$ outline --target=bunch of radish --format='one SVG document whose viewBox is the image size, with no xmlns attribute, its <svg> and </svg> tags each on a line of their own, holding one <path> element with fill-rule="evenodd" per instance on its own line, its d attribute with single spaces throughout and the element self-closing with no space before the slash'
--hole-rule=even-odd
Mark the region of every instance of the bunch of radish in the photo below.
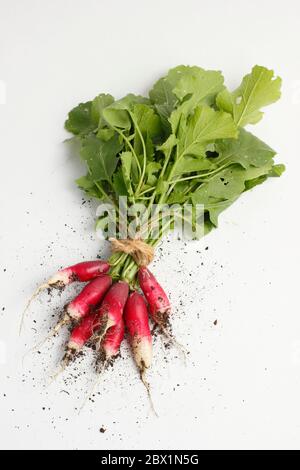
<svg viewBox="0 0 300 470">
<path fill-rule="evenodd" d="M 62 288 L 75 281 L 87 283 L 80 294 L 66 306 L 62 317 L 51 334 L 57 333 L 63 325 L 71 324 L 71 333 L 62 363 L 64 368 L 75 358 L 85 345 L 92 345 L 97 353 L 97 370 L 101 369 L 117 356 L 126 330 L 132 347 L 133 355 L 143 381 L 148 390 L 145 373 L 152 363 L 152 338 L 149 326 L 149 316 L 163 334 L 175 343 L 169 327 L 170 303 L 164 291 L 147 267 L 153 261 L 155 248 L 163 237 L 181 225 L 180 233 L 194 239 L 199 239 L 217 227 L 219 215 L 245 193 L 272 177 L 279 177 L 285 170 L 284 165 L 275 163 L 275 151 L 244 128 L 260 121 L 263 115 L 262 108 L 278 100 L 280 96 L 281 79 L 274 76 L 273 70 L 257 65 L 243 78 L 239 87 L 232 91 L 225 87 L 223 74 L 218 70 L 206 70 L 200 67 L 180 65 L 172 69 L 155 83 L 148 96 L 129 94 L 117 100 L 109 94 L 101 93 L 92 100 L 79 104 L 69 112 L 65 127 L 77 144 L 81 160 L 85 163 L 86 173 L 75 182 L 89 198 L 95 198 L 106 211 L 98 213 L 97 227 L 111 243 L 112 254 L 108 261 L 93 261 L 81 263 L 61 270 L 37 290 L 34 297 L 43 289 Z"/>
<path fill-rule="evenodd" d="M 149 385 L 145 378 L 146 371 L 151 366 L 152 358 L 152 337 L 149 324 L 149 315 L 154 323 L 158 326 L 167 337 L 172 338 L 168 329 L 169 323 L 170 303 L 166 294 L 154 276 L 147 267 L 140 267 L 138 273 L 138 279 L 141 292 L 124 280 L 112 281 L 110 262 L 100 261 L 83 262 L 58 271 L 47 283 L 42 285 L 37 291 L 54 288 L 63 289 L 72 282 L 87 282 L 81 292 L 69 303 L 64 308 L 64 313 L 53 329 L 51 335 L 56 334 L 63 325 L 71 324 L 70 334 L 61 365 L 63 370 L 75 359 L 85 346 L 92 346 L 96 352 L 96 370 L 100 371 L 113 361 L 119 354 L 121 345 L 126 332 L 130 343 L 134 359 L 140 373 L 140 377 L 147 389 L 150 399 Z"/>
</svg>

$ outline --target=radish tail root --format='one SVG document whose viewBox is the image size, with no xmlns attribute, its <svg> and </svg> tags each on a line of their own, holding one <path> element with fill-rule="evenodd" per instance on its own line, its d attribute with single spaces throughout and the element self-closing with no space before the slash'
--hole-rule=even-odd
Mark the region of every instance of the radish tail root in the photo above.
<svg viewBox="0 0 300 470">
<path fill-rule="evenodd" d="M 47 283 L 43 283 L 45 284 L 40 285 L 36 290 L 28 301 L 23 311 L 19 327 L 19 335 L 21 335 L 25 319 L 25 317 L 26 313 L 32 302 L 40 293 L 41 292 L 46 289 L 52 287 Z"/>
<path fill-rule="evenodd" d="M 140 376 L 141 380 L 147 391 L 148 396 L 151 408 L 156 417 L 160 417 L 159 416 L 154 406 L 153 400 L 152 397 L 150 385 L 146 379 L 146 368 L 141 368 L 140 371 Z"/>
<path fill-rule="evenodd" d="M 76 349 L 68 348 L 66 351 L 64 356 L 62 360 L 62 367 L 65 369 L 75 358 L 78 353 L 78 352 Z"/>
<path fill-rule="evenodd" d="M 107 331 L 110 327 L 111 326 L 108 320 L 106 320 L 101 326 L 97 333 L 94 333 L 90 340 L 90 343 L 95 345 L 96 349 L 96 352 L 99 352 L 101 348 L 101 342 L 105 335 Z"/>
<path fill-rule="evenodd" d="M 67 366 L 67 364 L 61 364 L 59 368 L 55 373 L 50 375 L 50 381 L 48 385 L 48 388 L 59 376 L 60 375 L 64 372 Z"/>
<path fill-rule="evenodd" d="M 170 334 L 170 333 L 165 326 L 161 325 L 159 325 L 160 328 L 164 336 L 173 344 L 174 344 L 181 353 L 183 356 L 184 362 L 186 366 L 186 361 L 187 349 L 174 338 L 172 334 Z"/>
<path fill-rule="evenodd" d="M 95 390 L 99 384 L 103 376 L 100 372 L 104 372 L 109 360 L 106 360 L 104 363 L 102 362 L 100 367 L 99 363 L 97 363 L 97 367 L 96 372 L 97 370 L 97 376 L 89 391 L 83 401 L 82 404 L 79 409 L 78 414 L 79 415 L 85 406 L 86 404 L 93 394 Z"/>
<path fill-rule="evenodd" d="M 70 323 L 71 321 L 70 317 L 68 315 L 64 315 L 64 316 L 50 331 L 48 335 L 42 340 L 35 345 L 28 351 L 24 354 L 23 359 L 29 354 L 41 348 L 47 341 L 53 337 L 59 332 L 62 327 Z"/>
</svg>

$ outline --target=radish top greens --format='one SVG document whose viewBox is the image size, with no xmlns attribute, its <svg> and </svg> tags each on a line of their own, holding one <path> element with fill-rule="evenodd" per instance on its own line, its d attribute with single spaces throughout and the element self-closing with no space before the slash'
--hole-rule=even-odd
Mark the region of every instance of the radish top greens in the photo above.
<svg viewBox="0 0 300 470">
<path fill-rule="evenodd" d="M 127 196 L 130 203 L 144 202 L 149 210 L 154 203 L 203 204 L 205 211 L 205 232 L 218 225 L 218 215 L 244 192 L 265 181 L 268 177 L 281 175 L 284 170 L 284 165 L 274 163 L 275 151 L 243 127 L 259 122 L 263 115 L 262 108 L 278 100 L 280 96 L 281 78 L 275 78 L 273 72 L 261 66 L 255 66 L 249 74 L 244 77 L 239 87 L 233 91 L 226 89 L 222 72 L 181 65 L 172 69 L 154 84 L 147 97 L 130 94 L 116 101 L 110 94 L 101 94 L 92 100 L 78 105 L 69 114 L 65 126 L 80 142 L 80 154 L 87 166 L 87 174 L 76 181 L 78 186 L 90 196 L 103 200 L 108 200 L 116 206 L 119 196 Z"/>
</svg>

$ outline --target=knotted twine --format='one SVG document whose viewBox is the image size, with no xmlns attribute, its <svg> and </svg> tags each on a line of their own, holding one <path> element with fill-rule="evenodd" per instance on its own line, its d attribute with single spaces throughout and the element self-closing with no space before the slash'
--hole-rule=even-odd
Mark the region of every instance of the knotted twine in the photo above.
<svg viewBox="0 0 300 470">
<path fill-rule="evenodd" d="M 122 252 L 131 255 L 134 260 L 138 266 L 146 266 L 151 263 L 154 257 L 154 251 L 153 247 L 149 245 L 141 239 L 120 239 L 110 238 L 109 240 L 111 243 L 112 252 Z"/>
</svg>

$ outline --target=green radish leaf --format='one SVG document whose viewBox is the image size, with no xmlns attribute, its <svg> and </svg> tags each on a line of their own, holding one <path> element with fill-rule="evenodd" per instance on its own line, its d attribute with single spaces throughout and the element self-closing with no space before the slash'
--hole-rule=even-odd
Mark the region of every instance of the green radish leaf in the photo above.
<svg viewBox="0 0 300 470">
<path fill-rule="evenodd" d="M 149 100 L 141 96 L 132 94 L 128 94 L 123 98 L 106 107 L 103 111 L 103 117 L 109 126 L 118 128 L 126 130 L 130 129 L 132 124 L 129 112 L 133 109 L 134 105 L 140 103 L 148 104 Z"/>
<path fill-rule="evenodd" d="M 186 126 L 181 133 L 179 146 L 180 152 L 184 152 L 185 155 L 197 154 L 202 151 L 203 144 L 211 142 L 220 139 L 233 138 L 237 138 L 238 132 L 231 116 L 227 113 L 216 111 L 205 105 L 196 108 L 195 112 L 187 122 Z"/>
<path fill-rule="evenodd" d="M 129 130 L 131 127 L 131 120 L 128 111 L 125 109 L 119 109 L 118 107 L 108 106 L 103 112 L 103 117 L 108 125 L 114 128 L 124 129 L 125 130 Z"/>
<path fill-rule="evenodd" d="M 159 180 L 157 183 L 156 190 L 156 192 L 159 196 L 159 194 L 163 194 L 168 190 L 169 184 L 168 182 L 163 180 Z"/>
<path fill-rule="evenodd" d="M 192 200 L 193 204 L 203 204 L 210 214 L 210 219 L 213 224 L 217 226 L 217 221 L 218 215 L 237 199 L 245 190 L 256 185 L 259 181 L 268 176 L 272 166 L 272 161 L 258 168 L 252 166 L 247 169 L 242 168 L 240 165 L 232 165 L 229 167 L 222 170 L 212 177 L 208 178 L 207 182 L 201 184 L 192 195 Z M 250 183 L 251 180 L 255 180 L 255 182 Z"/>
<path fill-rule="evenodd" d="M 83 136 L 88 134 L 96 129 L 98 125 L 98 120 L 94 118 L 92 111 L 92 102 L 90 101 L 85 103 L 81 103 L 69 112 L 68 117 L 65 123 L 65 129 L 75 135 L 79 135 Z"/>
<path fill-rule="evenodd" d="M 81 103 L 73 109 L 71 110 L 65 123 L 65 129 L 74 134 L 83 136 L 87 135 L 97 129 L 101 123 L 102 119 L 102 112 L 105 107 L 113 103 L 114 99 L 111 95 L 99 94 L 93 101 L 89 101 L 85 103 Z"/>
<path fill-rule="evenodd" d="M 132 153 L 127 151 L 122 153 L 120 159 L 121 157 L 121 161 L 122 167 L 121 165 L 122 170 L 123 178 L 127 191 L 128 195 L 133 195 L 133 192 L 131 182 L 131 170 L 133 157 Z"/>
<path fill-rule="evenodd" d="M 102 93 L 97 96 L 92 102 L 91 109 L 91 114 L 93 121 L 97 122 L 99 128 L 104 127 L 105 123 L 103 119 L 103 110 L 114 102 L 114 98 L 111 95 Z"/>
<path fill-rule="evenodd" d="M 257 167 L 265 165 L 275 156 L 276 152 L 262 141 L 249 132 L 241 128 L 237 139 L 229 139 L 216 143 L 215 148 L 219 155 L 219 157 L 213 160 L 215 165 L 222 165 L 234 163 L 239 163 L 246 169 L 252 165 Z"/>
<path fill-rule="evenodd" d="M 155 176 L 161 168 L 161 164 L 158 162 L 149 162 L 146 167 L 147 180 L 147 184 L 151 186 L 155 185 L 157 180 L 157 177 Z"/>
<path fill-rule="evenodd" d="M 75 181 L 79 188 L 83 190 L 89 197 L 92 197 L 102 199 L 102 195 L 99 191 L 95 183 L 91 178 L 89 174 L 88 175 L 80 177 Z"/>
<path fill-rule="evenodd" d="M 92 134 L 83 140 L 80 152 L 81 157 L 86 163 L 89 169 L 92 179 L 99 181 L 103 180 L 110 181 L 117 165 L 117 158 L 116 156 L 122 147 L 119 140 L 119 137 L 116 135 L 108 141 L 103 141 Z"/>
<path fill-rule="evenodd" d="M 227 90 L 221 91 L 217 96 L 216 101 L 218 108 L 232 114 L 234 121 L 238 127 L 243 127 L 248 124 L 254 124 L 261 120 L 263 113 L 261 109 L 268 105 L 277 101 L 281 95 L 281 78 L 275 78 L 273 71 L 261 66 L 256 65 L 249 74 L 244 77 L 240 87 L 231 93 Z"/>
<path fill-rule="evenodd" d="M 170 115 L 174 109 L 177 101 L 176 97 L 172 91 L 172 86 L 167 80 L 165 76 L 157 81 L 152 89 L 149 93 L 150 101 L 154 104 L 157 111 L 160 116 L 164 132 L 168 134 L 170 130 L 170 125 L 168 119 Z"/>
<path fill-rule="evenodd" d="M 130 115 L 134 124 L 135 131 L 134 136 L 134 149 L 137 154 L 143 154 L 143 142 L 145 147 L 147 143 L 148 157 L 151 157 L 153 150 L 152 142 L 155 138 L 159 138 L 162 132 L 161 121 L 160 117 L 155 113 L 154 109 L 149 106 L 145 104 L 137 104 L 133 106 L 133 110 Z"/>
<path fill-rule="evenodd" d="M 134 120 L 138 125 L 140 130 L 144 137 L 145 138 L 147 134 L 152 139 L 156 137 L 160 136 L 162 130 L 161 127 L 161 122 L 160 118 L 150 106 L 145 104 L 136 104 L 133 108 L 132 114 L 134 118 Z"/>
<path fill-rule="evenodd" d="M 98 138 L 106 142 L 110 140 L 115 134 L 115 132 L 113 129 L 109 128 L 102 128 L 98 130 L 97 135 Z"/>
<path fill-rule="evenodd" d="M 224 87 L 223 85 L 224 79 L 220 71 L 215 71 L 205 70 L 199 67 L 193 66 L 193 67 L 181 65 L 170 70 L 166 76 L 158 80 L 149 94 L 151 100 L 156 106 L 157 111 L 161 115 L 165 128 L 169 129 L 170 125 L 167 121 L 174 110 L 172 131 L 175 133 L 179 122 L 181 114 L 187 115 L 193 111 L 196 106 L 205 103 L 211 105 L 213 102 L 217 93 L 221 91 Z"/>
<path fill-rule="evenodd" d="M 166 156 L 170 153 L 171 153 L 173 149 L 176 145 L 178 142 L 176 135 L 172 134 L 171 134 L 163 144 L 157 147 L 157 150 L 162 151 L 165 155 Z"/>
<path fill-rule="evenodd" d="M 199 67 L 187 67 L 181 66 L 174 69 L 180 78 L 173 90 L 174 93 L 182 104 L 181 107 L 182 112 L 186 114 L 190 113 L 194 108 L 200 104 L 205 104 L 212 105 L 216 96 L 224 87 L 224 77 L 220 71 L 205 70 Z"/>
<path fill-rule="evenodd" d="M 276 164 L 275 166 L 274 164 L 269 173 L 269 176 L 274 177 L 279 177 L 284 173 L 285 169 L 285 165 L 281 164 Z"/>
<path fill-rule="evenodd" d="M 142 203 L 146 201 L 184 205 L 190 203 L 204 205 L 204 232 L 207 233 L 218 224 L 218 216 L 245 192 L 264 182 L 269 177 L 281 176 L 285 168 L 283 164 L 274 164 L 275 151 L 261 140 L 242 128 L 247 125 L 257 123 L 262 118 L 262 109 L 279 98 L 281 79 L 274 77 L 273 71 L 256 65 L 232 94 L 224 86 L 224 80 L 220 71 L 205 70 L 199 67 L 181 65 L 172 69 L 155 83 L 149 94 L 150 99 L 137 95 L 129 94 L 115 102 L 111 95 L 100 94 L 92 101 L 80 104 L 69 113 L 65 128 L 75 135 L 76 142 L 81 146 L 80 154 L 88 168 L 88 175 L 78 179 L 76 184 L 91 197 L 115 201 L 121 196 L 128 196 L 129 208 L 133 202 Z M 201 222 L 193 218 L 192 227 Z"/>
<path fill-rule="evenodd" d="M 187 201 L 188 201 L 190 197 L 189 193 L 186 194 L 185 189 L 189 188 L 188 187 L 188 182 L 181 182 L 177 184 L 175 190 L 174 188 L 167 200 L 168 205 L 169 204 L 182 204 Z"/>
<path fill-rule="evenodd" d="M 205 157 L 205 154 L 204 154 L 198 158 L 195 158 L 191 156 L 186 156 L 178 161 L 174 168 L 173 176 L 175 176 L 187 173 L 196 172 L 200 172 L 206 170 L 210 170 L 215 168 L 215 165 Z M 199 174 L 199 178 L 201 178 L 201 174 Z"/>
<path fill-rule="evenodd" d="M 125 183 L 123 175 L 122 169 L 121 167 L 114 173 L 113 177 L 112 186 L 113 184 L 114 191 L 116 195 L 116 198 L 119 198 L 121 196 L 128 196 L 127 188 Z"/>
</svg>

